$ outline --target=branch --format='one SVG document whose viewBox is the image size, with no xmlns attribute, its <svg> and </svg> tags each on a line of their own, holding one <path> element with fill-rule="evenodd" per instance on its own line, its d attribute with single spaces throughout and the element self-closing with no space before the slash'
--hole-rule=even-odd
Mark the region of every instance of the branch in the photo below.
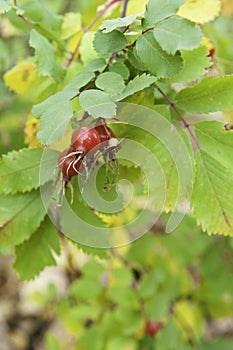
<svg viewBox="0 0 233 350">
<path fill-rule="evenodd" d="M 33 28 L 33 27 L 30 22 L 29 22 L 25 16 L 18 14 L 17 16 L 21 19 L 22 19 L 23 22 L 27 25 L 30 30 L 34 29 Z M 17 0 L 14 0 L 14 4 L 17 8 L 18 7 L 17 2 Z"/>
<path fill-rule="evenodd" d="M 122 14 L 123 15 L 120 17 L 124 18 L 122 17 L 126 17 L 127 8 L 129 0 L 124 0 L 124 4 Z"/>
<path fill-rule="evenodd" d="M 105 72 L 106 72 L 109 67 L 113 62 L 118 53 L 116 52 L 114 53 L 113 53 L 106 64 L 106 65 L 102 72 L 99 72 L 99 74 L 97 74 L 93 80 L 81 91 L 79 91 L 76 95 L 71 98 L 70 97 L 70 101 L 71 101 L 77 97 L 79 97 L 82 91 L 85 91 L 89 89 L 93 86 L 99 75 Z"/>
<path fill-rule="evenodd" d="M 73 61 L 79 50 L 83 37 L 83 35 L 91 30 L 91 29 L 96 23 L 108 10 L 110 8 L 115 4 L 124 0 L 113 0 L 111 1 L 106 3 L 104 7 L 99 12 L 98 11 L 96 16 L 88 26 L 83 30 L 83 34 L 79 40 L 69 60 L 67 61 L 66 66 L 68 69 L 69 67 Z"/>
<path fill-rule="evenodd" d="M 164 98 L 168 103 L 173 110 L 181 121 L 186 129 L 187 129 L 188 133 L 189 133 L 194 145 L 197 150 L 200 149 L 200 146 L 196 137 L 190 127 L 191 125 L 187 123 L 187 122 L 183 117 L 175 105 L 173 101 L 166 95 L 162 89 L 157 86 L 157 89 Z"/>
</svg>

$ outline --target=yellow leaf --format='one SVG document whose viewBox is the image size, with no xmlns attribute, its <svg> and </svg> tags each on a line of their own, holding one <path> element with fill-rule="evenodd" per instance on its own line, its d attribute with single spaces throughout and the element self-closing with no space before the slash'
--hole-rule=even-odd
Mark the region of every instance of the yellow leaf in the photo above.
<svg viewBox="0 0 233 350">
<path fill-rule="evenodd" d="M 127 9 L 127 16 L 129 16 L 135 14 L 142 14 L 144 13 L 146 8 L 146 4 L 148 3 L 148 0 L 142 0 L 140 1 L 136 0 L 132 0 L 130 1 L 129 1 Z"/>
<path fill-rule="evenodd" d="M 176 318 L 177 322 L 184 332 L 185 336 L 188 338 L 193 338 L 193 336 L 197 336 L 197 337 L 201 334 L 203 330 L 204 324 L 203 316 L 198 306 L 191 303 L 187 301 L 181 301 L 176 304 L 175 313 Z"/>
<path fill-rule="evenodd" d="M 39 120 L 38 120 L 31 116 L 33 115 L 29 115 L 28 119 L 26 123 L 24 131 L 25 133 L 25 144 L 27 144 L 29 148 L 33 148 L 42 147 L 42 145 L 37 138 L 37 134 L 39 126 Z"/>
<path fill-rule="evenodd" d="M 233 1 L 231 0 L 222 0 L 222 12 L 224 15 L 233 16 Z"/>
<path fill-rule="evenodd" d="M 71 36 L 75 34 L 79 31 L 81 30 L 81 14 L 79 13 L 75 13 L 69 12 L 71 13 L 66 13 L 63 18 L 63 21 L 61 31 L 61 38 L 64 39 L 70 38 Z"/>
<path fill-rule="evenodd" d="M 178 12 L 178 15 L 185 18 L 197 23 L 203 24 L 208 22 L 214 20 L 215 17 L 218 16 L 221 10 L 221 0 L 187 0 L 180 8 Z"/>
<path fill-rule="evenodd" d="M 35 64 L 30 62 L 23 62 L 19 63 L 7 72 L 4 75 L 5 84 L 13 91 L 18 94 L 22 94 L 26 92 L 28 90 L 33 79 L 36 77 Z"/>
<path fill-rule="evenodd" d="M 233 110 L 229 110 L 231 111 L 227 111 L 223 113 L 224 118 L 232 125 L 233 123 Z"/>
</svg>

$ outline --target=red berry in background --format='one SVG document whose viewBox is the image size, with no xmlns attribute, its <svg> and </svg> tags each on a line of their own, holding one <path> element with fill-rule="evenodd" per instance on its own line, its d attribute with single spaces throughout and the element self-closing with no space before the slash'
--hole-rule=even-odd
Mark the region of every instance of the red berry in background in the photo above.
<svg viewBox="0 0 233 350">
<path fill-rule="evenodd" d="M 164 326 L 164 324 L 160 321 L 153 322 L 151 321 L 147 321 L 146 324 L 146 333 L 151 335 L 152 336 L 156 335 Z"/>
<path fill-rule="evenodd" d="M 98 132 L 100 139 L 101 144 L 103 142 L 109 141 L 112 138 L 116 138 L 116 137 L 113 131 L 108 126 L 104 125 L 97 125 L 99 126 L 95 126 L 95 130 Z"/>
<path fill-rule="evenodd" d="M 208 53 L 207 57 L 213 57 L 215 52 L 215 48 L 213 47 L 209 49 L 209 53 Z"/>
<path fill-rule="evenodd" d="M 85 155 L 100 143 L 100 138 L 98 132 L 93 128 L 86 126 L 77 129 L 73 132 L 71 140 L 71 149 L 74 151 L 80 151 L 84 152 Z"/>
<path fill-rule="evenodd" d="M 69 147 L 62 152 L 61 153 L 58 159 L 58 166 L 61 171 L 62 172 L 64 177 L 68 179 L 72 177 L 73 176 L 78 175 L 81 164 L 81 160 L 76 159 L 76 156 L 74 155 L 68 155 L 72 153 L 72 149 L 71 151 Z"/>
</svg>

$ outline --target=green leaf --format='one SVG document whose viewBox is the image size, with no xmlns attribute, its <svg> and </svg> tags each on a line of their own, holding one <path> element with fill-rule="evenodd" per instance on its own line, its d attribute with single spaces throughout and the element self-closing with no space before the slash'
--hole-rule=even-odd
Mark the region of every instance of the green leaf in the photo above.
<svg viewBox="0 0 233 350">
<path fill-rule="evenodd" d="M 89 71 L 94 72 L 99 71 L 105 67 L 106 66 L 106 62 L 105 59 L 101 58 L 96 58 L 92 60 L 85 66 L 86 71 Z"/>
<path fill-rule="evenodd" d="M 131 15 L 133 16 L 128 16 L 123 18 L 119 17 L 121 18 L 112 19 L 103 21 L 102 25 L 100 27 L 103 31 L 103 33 L 107 33 L 112 31 L 118 28 L 125 27 L 126 27 L 132 24 L 139 15 Z"/>
<path fill-rule="evenodd" d="M 66 13 L 63 18 L 63 21 L 61 29 L 61 38 L 64 39 L 70 38 L 72 36 L 80 30 L 81 30 L 81 15 L 82 14 L 78 13 L 68 12 L 70 13 Z"/>
<path fill-rule="evenodd" d="M 44 150 L 43 148 L 38 148 L 34 149 L 23 149 L 19 151 L 13 151 L 4 156 L 0 161 L 0 181 L 1 185 L 0 192 L 5 194 L 30 191 L 30 190 L 35 189 L 44 184 L 44 182 L 40 182 L 39 175 L 39 171 L 41 164 L 41 157 Z M 46 178 L 45 181 L 49 181 L 49 178 Z M 51 157 L 55 157 L 52 154 Z M 48 162 L 50 161 L 48 158 Z"/>
<path fill-rule="evenodd" d="M 175 54 L 176 51 L 182 49 L 190 50 L 196 48 L 200 45 L 202 37 L 202 32 L 199 26 L 195 24 L 190 21 L 180 17 L 172 17 L 159 23 L 155 28 L 153 33 L 155 38 L 163 49 L 169 54 Z"/>
<path fill-rule="evenodd" d="M 208 53 L 208 50 L 206 46 L 201 46 L 193 50 L 189 51 L 183 50 L 185 51 L 181 51 L 181 56 L 183 60 L 183 66 L 181 72 L 173 78 L 174 82 L 191 82 L 196 80 L 202 75 L 206 73 L 206 69 L 210 67 L 212 65 L 210 57 L 207 57 Z"/>
<path fill-rule="evenodd" d="M 109 70 L 110 72 L 114 72 L 120 74 L 123 78 L 124 80 L 129 78 L 130 73 L 129 70 L 125 64 L 120 62 L 114 62 L 114 63 L 110 65 Z"/>
<path fill-rule="evenodd" d="M 76 280 L 70 287 L 69 290 L 72 294 L 74 296 L 79 300 L 85 300 L 83 301 L 93 300 L 97 298 L 101 295 L 102 291 L 102 287 L 100 283 L 96 283 L 96 277 L 93 278 L 85 277 L 80 280 Z M 88 295 L 87 293 L 88 290 Z"/>
<path fill-rule="evenodd" d="M 203 121 L 195 124 L 195 133 L 199 142 L 201 149 L 207 153 L 212 157 L 217 160 L 220 164 L 233 173 L 233 164 L 232 160 L 233 148 L 233 132 L 227 132 L 224 128 L 224 123 L 216 121 Z"/>
<path fill-rule="evenodd" d="M 23 244 L 16 246 L 15 251 L 16 258 L 13 266 L 17 272 L 20 278 L 24 280 L 30 280 L 34 278 L 47 266 L 56 265 L 56 261 L 51 253 L 51 249 L 55 251 L 59 255 L 59 243 L 58 234 L 54 226 L 48 217 L 41 225 L 37 231 L 26 241 Z"/>
<path fill-rule="evenodd" d="M 41 143 L 46 144 L 50 144 L 55 142 L 59 140 L 63 135 L 69 121 L 72 116 L 72 104 L 70 100 L 73 96 L 77 94 L 78 90 L 92 80 L 95 76 L 93 72 L 87 71 L 84 70 L 78 73 L 69 83 L 63 90 L 51 96 L 44 101 L 34 106 L 32 110 L 33 115 L 37 118 L 41 118 L 40 126 L 39 131 L 37 136 Z"/>
<path fill-rule="evenodd" d="M 39 191 L 34 191 L 29 193 L 6 196 L 1 196 L 0 201 L 0 209 L 1 213 L 0 226 L 0 244 L 7 244 L 11 246 L 20 244 L 24 241 L 30 238 L 31 235 L 36 231 L 43 219 L 45 215 L 45 209 L 42 203 Z"/>
<path fill-rule="evenodd" d="M 121 50 L 127 45 L 127 41 L 125 37 L 120 31 L 116 30 L 113 31 L 108 33 L 104 33 L 100 30 L 96 32 L 96 33 L 93 44 L 94 48 L 100 57 L 109 57 L 112 53 L 117 52 Z"/>
<path fill-rule="evenodd" d="M 10 9 L 11 11 L 11 5 L 9 4 L 4 0 L 0 0 L 0 14 L 2 14 L 7 13 Z"/>
<path fill-rule="evenodd" d="M 122 92 L 125 88 L 124 80 L 121 75 L 117 74 L 119 73 L 109 72 L 105 72 L 101 74 L 100 74 L 97 79 L 95 83 L 96 87 L 112 95 L 118 94 Z"/>
<path fill-rule="evenodd" d="M 77 247 L 80 249 L 86 254 L 92 256 L 96 256 L 100 258 L 100 259 L 107 260 L 109 259 L 108 250 L 109 249 L 96 248 L 88 246 L 82 245 L 79 243 L 78 242 Z"/>
<path fill-rule="evenodd" d="M 150 75 L 145 73 L 140 76 L 136 76 L 133 80 L 130 80 L 130 81 L 122 93 L 115 98 L 119 101 L 137 92 L 142 90 L 147 87 L 148 87 L 152 84 L 157 80 L 156 78 Z"/>
<path fill-rule="evenodd" d="M 152 322 L 154 322 L 163 318 L 167 312 L 169 307 L 170 299 L 170 295 L 164 291 L 162 292 L 156 292 L 156 293 L 152 299 L 153 300 L 150 300 L 146 306 L 146 310 L 149 318 Z"/>
<path fill-rule="evenodd" d="M 186 88 L 182 90 L 177 94 L 176 98 L 176 102 L 178 106 L 188 112 L 197 113 L 206 113 L 218 111 L 224 111 L 228 110 L 233 109 L 233 75 L 229 75 L 220 77 L 216 78 L 212 77 L 207 77 L 203 79 L 200 83 L 194 86 Z"/>
<path fill-rule="evenodd" d="M 159 78 L 169 78 L 173 76 L 178 73 L 182 66 L 182 60 L 179 56 L 175 56 L 169 55 L 164 51 L 162 49 L 157 42 L 151 32 L 146 32 L 145 34 L 140 36 L 137 41 L 136 46 L 136 51 L 139 58 L 143 64 L 151 73 Z"/>
<path fill-rule="evenodd" d="M 176 14 L 179 8 L 185 1 L 186 0 L 174 0 L 170 1 L 158 0 L 149 0 L 147 7 L 146 5 L 145 18 L 143 22 L 145 28 L 153 27 L 157 22 L 158 22 L 168 17 Z"/>
<path fill-rule="evenodd" d="M 81 60 L 83 63 L 85 65 L 92 61 L 93 58 L 97 59 L 98 56 L 93 46 L 93 41 L 95 34 L 95 32 L 86 32 L 82 37 L 82 38 L 79 50 Z"/>
<path fill-rule="evenodd" d="M 86 111 L 95 118 L 99 117 L 108 118 L 113 117 L 116 113 L 116 105 L 110 96 L 104 92 L 98 90 L 90 89 L 90 90 L 82 92 L 79 98 L 80 103 L 84 110 Z"/>
<path fill-rule="evenodd" d="M 232 200 L 233 194 L 233 174 L 230 172 L 215 159 L 204 151 L 201 150 L 196 153 L 196 174 L 192 199 L 191 205 L 193 209 L 194 216 L 196 217 L 198 224 L 201 224 L 202 228 L 210 234 L 219 234 L 233 236 L 233 204 Z"/>
<path fill-rule="evenodd" d="M 29 45 L 35 49 L 35 57 L 37 66 L 36 67 L 38 74 L 44 76 L 48 76 L 54 79 L 54 81 L 58 82 L 64 77 L 65 73 L 65 68 L 63 67 L 56 61 L 54 53 L 54 49 L 48 40 L 37 31 L 34 28 L 31 32 L 30 36 Z"/>
</svg>

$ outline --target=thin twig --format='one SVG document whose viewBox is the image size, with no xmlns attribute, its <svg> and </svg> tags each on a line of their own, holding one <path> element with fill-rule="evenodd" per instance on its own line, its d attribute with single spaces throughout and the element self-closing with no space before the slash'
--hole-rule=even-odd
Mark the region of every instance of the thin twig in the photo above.
<svg viewBox="0 0 233 350">
<path fill-rule="evenodd" d="M 105 69 L 104 67 L 103 71 L 96 75 L 94 79 L 91 81 L 89 83 L 83 90 L 84 91 L 80 91 L 75 95 L 71 98 L 70 97 L 70 101 L 71 101 L 77 97 L 79 97 L 81 93 L 81 92 L 85 91 L 89 89 L 93 86 L 99 75 L 105 72 L 106 72 L 109 67 L 113 62 L 118 53 L 116 52 L 114 53 L 113 53 L 106 64 Z"/>
<path fill-rule="evenodd" d="M 79 50 L 83 37 L 83 35 L 91 30 L 91 29 L 96 23 L 107 11 L 110 8 L 115 4 L 124 0 L 112 0 L 111 2 L 107 3 L 106 4 L 103 9 L 98 12 L 96 16 L 88 26 L 83 30 L 83 34 L 79 40 L 69 60 L 67 61 L 66 66 L 68 69 L 71 64 L 76 56 Z"/>
<path fill-rule="evenodd" d="M 122 17 L 121 15 L 122 19 L 124 17 L 126 17 L 127 9 L 128 4 L 129 0 L 124 0 L 123 10 L 122 13 Z"/>
<path fill-rule="evenodd" d="M 33 28 L 33 27 L 30 22 L 29 22 L 25 16 L 18 14 L 17 16 L 22 19 L 23 22 L 27 25 L 30 30 L 34 29 Z M 14 4 L 17 8 L 17 5 L 18 7 L 17 0 L 14 0 Z"/>
<path fill-rule="evenodd" d="M 192 140 L 197 150 L 200 149 L 200 146 L 196 137 L 190 127 L 191 125 L 188 123 L 187 122 L 181 114 L 179 110 L 177 108 L 174 103 L 164 92 L 161 88 L 157 86 L 157 89 L 164 98 L 168 103 L 173 110 L 179 118 L 189 133 Z"/>
</svg>

